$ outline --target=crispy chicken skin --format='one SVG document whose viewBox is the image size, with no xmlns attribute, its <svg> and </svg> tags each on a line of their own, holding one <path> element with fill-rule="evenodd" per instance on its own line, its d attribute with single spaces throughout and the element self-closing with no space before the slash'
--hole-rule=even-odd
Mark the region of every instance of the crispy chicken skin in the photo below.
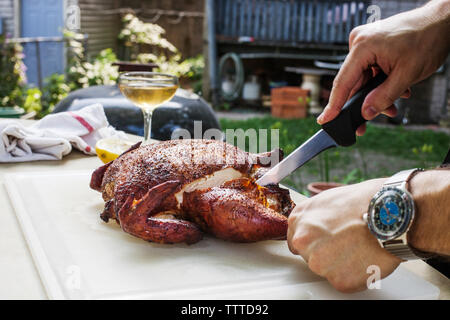
<svg viewBox="0 0 450 320">
<path fill-rule="evenodd" d="M 190 244 L 199 241 L 204 233 L 209 233 L 219 238 L 230 241 L 245 242 L 285 238 L 287 230 L 287 217 L 294 206 L 287 191 L 275 185 L 264 187 L 258 186 L 254 181 L 267 170 L 267 157 L 271 157 L 274 151 L 281 158 L 283 153 L 279 149 L 263 154 L 253 154 L 245 152 L 227 143 L 214 140 L 173 140 L 141 146 L 137 144 L 115 160 L 95 170 L 91 178 L 91 188 L 101 192 L 105 203 L 105 208 L 100 216 L 106 222 L 114 218 L 124 231 L 145 240 L 160 243 L 175 243 L 184 242 Z"/>
<path fill-rule="evenodd" d="M 285 238 L 287 228 L 285 216 L 265 206 L 259 199 L 250 197 L 239 190 L 215 187 L 208 190 L 198 190 L 186 194 L 183 203 L 183 209 L 190 214 L 196 224 L 203 230 L 210 233 L 219 238 L 237 242 L 250 242 L 271 239 L 281 239 Z"/>
</svg>

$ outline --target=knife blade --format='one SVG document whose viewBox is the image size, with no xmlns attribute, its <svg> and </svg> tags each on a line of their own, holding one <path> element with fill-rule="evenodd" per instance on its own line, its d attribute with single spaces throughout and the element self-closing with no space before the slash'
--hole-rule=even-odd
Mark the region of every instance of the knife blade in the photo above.
<svg viewBox="0 0 450 320">
<path fill-rule="evenodd" d="M 377 76 L 373 78 L 347 101 L 344 105 L 339 115 L 331 121 L 323 125 L 319 131 L 300 146 L 256 181 L 256 183 L 262 186 L 279 183 L 284 178 L 326 149 L 339 146 L 352 146 L 356 141 L 356 131 L 358 127 L 367 121 L 361 114 L 361 108 L 365 98 L 370 92 L 386 80 L 387 76 L 381 71 Z"/>
<path fill-rule="evenodd" d="M 329 148 L 336 147 L 337 143 L 321 128 L 315 135 L 311 137 L 299 147 L 288 155 L 288 156 L 262 176 L 256 183 L 262 186 L 272 184 L 276 184 L 291 173 L 321 152 Z"/>
</svg>

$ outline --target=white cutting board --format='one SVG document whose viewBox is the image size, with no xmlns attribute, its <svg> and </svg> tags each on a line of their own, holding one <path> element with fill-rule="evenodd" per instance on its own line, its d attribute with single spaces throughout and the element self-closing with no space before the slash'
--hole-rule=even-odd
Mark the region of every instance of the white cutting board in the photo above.
<svg viewBox="0 0 450 320">
<path fill-rule="evenodd" d="M 115 222 L 105 223 L 98 217 L 103 208 L 103 201 L 99 192 L 89 189 L 90 171 L 54 171 L 47 173 L 8 174 L 4 177 L 7 190 L 48 296 L 52 299 L 264 299 L 436 299 L 439 294 L 439 289 L 401 267 L 390 276 L 381 281 L 381 289 L 351 294 L 342 294 L 333 289 L 325 280 L 312 273 L 302 259 L 290 253 L 285 241 L 267 241 L 249 244 L 232 243 L 208 237 L 193 245 L 164 245 L 145 242 L 123 232 Z M 301 196 L 293 192 L 293 198 L 299 200 Z"/>
</svg>

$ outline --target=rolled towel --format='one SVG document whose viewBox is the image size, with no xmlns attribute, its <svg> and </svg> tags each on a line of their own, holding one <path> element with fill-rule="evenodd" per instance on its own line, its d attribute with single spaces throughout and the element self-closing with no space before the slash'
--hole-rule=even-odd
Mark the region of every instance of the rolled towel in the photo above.
<svg viewBox="0 0 450 320">
<path fill-rule="evenodd" d="M 126 134 L 113 128 L 109 124 L 101 104 L 93 104 L 77 111 L 71 112 L 63 112 L 49 115 L 38 121 L 33 125 L 26 127 L 17 121 L 0 121 L 0 162 L 20 162 L 42 160 L 60 160 L 66 155 L 70 153 L 73 147 L 83 152 L 88 155 L 95 155 L 95 143 L 100 139 L 110 137 L 114 137 L 126 139 Z"/>
</svg>

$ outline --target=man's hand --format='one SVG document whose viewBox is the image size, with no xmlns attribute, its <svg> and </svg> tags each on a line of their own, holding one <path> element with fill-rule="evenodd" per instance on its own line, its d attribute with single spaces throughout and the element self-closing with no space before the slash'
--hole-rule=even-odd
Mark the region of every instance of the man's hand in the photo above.
<svg viewBox="0 0 450 320">
<path fill-rule="evenodd" d="M 357 184 L 331 189 L 321 193 L 298 204 L 290 215 L 287 238 L 289 248 L 295 254 L 301 255 L 308 264 L 310 269 L 317 274 L 326 278 L 338 291 L 351 292 L 367 289 L 367 280 L 369 276 L 367 268 L 372 265 L 377 265 L 380 269 L 382 279 L 395 270 L 402 260 L 392 255 L 380 246 L 374 235 L 370 233 L 367 225 L 363 220 L 363 214 L 367 212 L 370 200 L 381 188 L 386 179 L 370 180 Z M 412 195 L 415 202 L 415 217 L 407 235 L 409 245 L 419 250 L 450 257 L 450 170 L 429 170 L 415 175 L 411 180 L 408 188 Z"/>
<path fill-rule="evenodd" d="M 290 250 L 295 254 L 301 255 L 308 264 L 310 269 L 315 273 L 326 278 L 338 290 L 344 292 L 352 292 L 367 289 L 367 280 L 369 276 L 367 269 L 371 264 L 379 267 L 381 272 L 380 276 L 384 278 L 394 271 L 402 260 L 392 255 L 380 246 L 375 236 L 371 234 L 366 224 L 363 220 L 363 214 L 367 211 L 370 200 L 381 188 L 385 179 L 376 179 L 361 183 L 328 190 L 298 204 L 290 216 L 287 239 Z"/>
<path fill-rule="evenodd" d="M 387 80 L 367 96 L 362 107 L 362 116 L 367 120 L 371 120 L 381 113 L 391 116 L 395 116 L 397 111 L 393 103 L 400 97 L 407 98 L 411 95 L 409 87 L 430 76 L 445 61 L 450 49 L 450 42 L 448 36 L 450 29 L 450 0 L 437 0 L 429 3 L 423 7 L 396 15 L 373 23 L 362 25 L 352 30 L 349 39 L 349 53 L 334 81 L 328 105 L 317 120 L 320 125 L 332 120 L 338 115 L 345 102 L 380 68 L 388 75 Z M 356 131 L 359 136 L 365 132 L 365 124 Z"/>
</svg>

